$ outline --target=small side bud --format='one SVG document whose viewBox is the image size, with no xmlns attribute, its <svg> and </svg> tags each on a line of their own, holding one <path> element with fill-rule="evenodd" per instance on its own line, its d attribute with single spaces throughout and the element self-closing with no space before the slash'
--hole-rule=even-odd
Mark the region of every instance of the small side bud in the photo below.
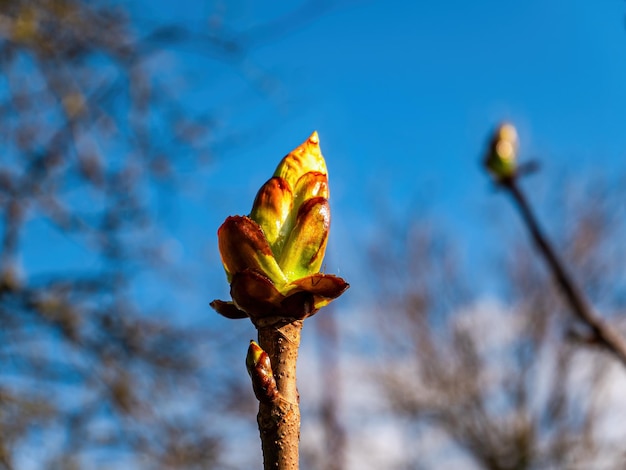
<svg viewBox="0 0 626 470">
<path fill-rule="evenodd" d="M 247 370 L 252 380 L 253 389 L 256 397 L 261 402 L 267 403 L 273 401 L 276 397 L 278 392 L 272 370 L 270 359 L 268 355 L 255 341 L 251 340 L 248 350 L 246 361 Z"/>
<path fill-rule="evenodd" d="M 517 169 L 518 136 L 515 127 L 507 122 L 498 127 L 492 136 L 485 156 L 484 163 L 487 169 L 498 182 L 502 182 L 511 179 L 516 175 Z"/>
</svg>

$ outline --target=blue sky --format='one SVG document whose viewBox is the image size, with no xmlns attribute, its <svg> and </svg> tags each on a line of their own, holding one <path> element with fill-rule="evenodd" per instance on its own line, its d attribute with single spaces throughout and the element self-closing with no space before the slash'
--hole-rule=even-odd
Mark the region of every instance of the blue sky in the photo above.
<svg viewBox="0 0 626 470">
<path fill-rule="evenodd" d="M 279 19 L 298 11 L 298 3 L 275 5 L 241 1 L 219 3 L 189 2 L 184 6 L 162 1 L 136 13 L 143 21 L 183 21 L 201 31 L 210 16 L 220 18 L 225 30 L 251 48 L 241 61 L 225 61 L 199 51 L 164 53 L 154 60 L 161 80 L 173 83 L 192 110 L 216 115 L 219 133 L 252 131 L 215 155 L 212 163 L 200 173 L 193 166 L 181 167 L 182 195 L 167 203 L 168 249 L 179 270 L 196 280 L 183 294 L 190 311 L 205 312 L 208 299 L 228 295 L 217 252 L 216 230 L 227 215 L 247 213 L 258 188 L 270 176 L 281 157 L 317 130 L 329 170 L 333 221 L 326 271 L 344 275 L 353 283 L 352 298 L 367 290 L 356 281 L 362 270 L 363 243 L 376 225 L 375 208 L 386 207 L 398 214 L 425 212 L 454 233 L 469 264 L 481 264 L 494 253 L 499 232 L 489 225 L 501 210 L 516 217 L 507 199 L 495 193 L 478 162 L 490 129 L 503 119 L 512 120 L 520 132 L 522 158 L 541 158 L 543 172 L 525 183 L 544 187 L 561 181 L 560 173 L 583 176 L 588 173 L 624 174 L 626 146 L 626 32 L 624 2 L 557 1 L 495 2 L 398 2 L 364 1 L 322 2 L 295 15 L 291 24 Z M 153 288 L 150 296 L 157 305 L 172 299 L 170 290 L 155 297 Z M 30 256 L 50 261 L 35 250 Z"/>
<path fill-rule="evenodd" d="M 316 129 L 329 167 L 333 221 L 327 271 L 358 274 L 360 246 L 353 243 L 369 232 L 376 221 L 371 216 L 374 201 L 382 201 L 397 212 L 425 210 L 456 233 L 468 258 L 483 258 L 497 233 L 488 226 L 493 211 L 514 211 L 502 195 L 496 197 L 478 162 L 490 129 L 502 120 L 512 120 L 520 132 L 522 158 L 541 158 L 543 174 L 527 181 L 528 185 L 559 181 L 561 172 L 582 176 L 590 172 L 623 173 L 626 144 L 626 36 L 623 2 L 551 1 L 519 2 L 380 2 L 349 2 L 317 12 L 311 22 L 300 17 L 294 28 L 263 33 L 259 26 L 294 9 L 233 3 L 223 7 L 224 20 L 259 40 L 242 66 L 254 77 L 265 76 L 270 83 L 269 92 L 259 91 L 243 73 L 225 71 L 198 95 L 197 105 L 214 103 L 216 88 L 222 104 L 230 101 L 224 126 L 258 127 L 260 131 L 217 158 L 202 183 L 209 187 L 211 204 L 204 220 L 211 236 L 227 214 L 248 212 L 256 190 L 270 175 L 279 159 Z M 204 65 L 196 65 L 196 79 L 189 89 L 200 85 Z M 196 198 L 200 211 L 207 198 Z"/>
</svg>

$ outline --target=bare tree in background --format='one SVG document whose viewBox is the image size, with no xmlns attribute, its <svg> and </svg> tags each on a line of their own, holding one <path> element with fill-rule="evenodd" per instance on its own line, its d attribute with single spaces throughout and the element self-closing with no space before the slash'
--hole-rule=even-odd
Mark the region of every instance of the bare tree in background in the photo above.
<svg viewBox="0 0 626 470">
<path fill-rule="evenodd" d="M 148 29 L 137 25 L 127 11 L 108 2 L 69 0 L 0 1 L 0 153 L 0 468 L 11 468 L 20 461 L 42 468 L 77 468 L 126 462 L 133 468 L 212 468 L 220 459 L 215 427 L 202 411 L 215 406 L 216 386 L 202 371 L 209 358 L 198 359 L 197 346 L 215 339 L 205 333 L 174 327 L 161 312 L 140 311 L 131 292 L 134 276 L 145 267 L 156 268 L 162 261 L 155 210 L 150 197 L 151 191 L 178 183 L 178 164 L 202 165 L 214 145 L 214 115 L 192 115 L 154 62 L 155 55 L 167 47 L 189 45 L 204 53 L 238 63 L 245 52 L 243 46 L 224 30 L 207 24 L 200 33 L 175 24 Z M 39 224 L 65 235 L 90 262 L 70 270 L 52 243 L 43 257 L 58 266 L 41 275 L 32 275 L 33 244 L 28 242 L 34 224 Z M 39 251 L 46 242 L 38 239 Z"/>
<path fill-rule="evenodd" d="M 307 432 L 303 432 L 301 459 L 302 468 L 334 470 L 343 470 L 347 468 L 347 427 L 340 415 L 340 411 L 345 405 L 342 393 L 344 389 L 344 384 L 342 380 L 343 371 L 341 365 L 342 356 L 340 330 L 331 305 L 327 310 L 325 315 L 318 316 L 312 323 L 315 327 L 316 349 L 318 356 L 317 372 L 315 376 L 315 384 L 320 395 L 319 401 L 309 408 L 303 407 L 304 422 L 311 422 L 311 428 L 317 428 L 321 434 L 315 443 Z"/>
<path fill-rule="evenodd" d="M 465 278 L 456 263 L 451 244 L 429 224 L 418 221 L 409 227 L 395 230 L 382 237 L 391 244 L 373 251 L 373 263 L 379 276 L 379 298 L 386 299 L 380 327 L 384 331 L 382 369 L 375 372 L 393 413 L 415 440 L 415 455 L 408 459 L 407 468 L 442 468 L 462 462 L 462 467 L 501 470 L 544 468 L 621 468 L 625 463 L 623 427 L 611 421 L 615 403 L 610 391 L 615 381 L 624 379 L 620 365 L 599 347 L 587 343 L 580 324 L 575 323 L 556 287 L 526 239 L 512 246 L 503 235 L 502 243 L 511 247 L 499 268 L 499 293 L 506 293 L 506 303 L 481 301 L 469 295 L 476 280 Z M 592 301 L 606 314 L 619 312 L 623 305 L 623 216 L 617 189 L 599 183 L 571 188 L 557 204 L 552 224 L 559 223 L 558 246 Z M 435 450 L 419 442 L 437 443 Z"/>
</svg>

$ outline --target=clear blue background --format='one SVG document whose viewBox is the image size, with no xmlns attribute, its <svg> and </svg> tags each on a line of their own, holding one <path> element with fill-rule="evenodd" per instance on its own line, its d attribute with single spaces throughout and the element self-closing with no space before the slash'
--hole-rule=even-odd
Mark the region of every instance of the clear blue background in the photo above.
<svg viewBox="0 0 626 470">
<path fill-rule="evenodd" d="M 160 274 L 145 273 L 137 284 L 137 297 L 144 302 L 181 311 L 180 321 L 219 318 L 207 308 L 209 300 L 229 295 L 217 252 L 216 230 L 228 215 L 248 213 L 255 194 L 283 156 L 317 130 L 329 170 L 333 223 L 325 270 L 346 277 L 353 287 L 339 305 L 365 297 L 368 292 L 363 260 L 366 244 L 372 242 L 382 210 L 398 216 L 427 214 L 454 234 L 467 264 L 476 270 L 483 270 L 502 242 L 490 223 L 505 215 L 518 223 L 509 201 L 495 192 L 479 164 L 486 141 L 493 127 L 503 120 L 513 121 L 520 133 L 522 159 L 538 158 L 542 163 L 542 174 L 524 182 L 533 189 L 562 184 L 564 174 L 575 179 L 591 174 L 620 175 L 626 168 L 626 41 L 624 2 L 571 0 L 508 2 L 484 1 L 399 2 L 353 1 L 274 5 L 266 2 L 137 2 L 132 13 L 142 26 L 176 21 L 200 33 L 211 33 L 218 24 L 220 36 L 231 36 L 242 52 L 236 56 L 218 54 L 205 47 L 165 50 L 151 61 L 161 80 L 174 85 L 181 101 L 192 111 L 214 116 L 216 150 L 207 166 L 200 170 L 191 161 L 178 163 L 182 192 L 176 196 L 164 188 L 151 195 L 164 220 L 165 254 L 176 265 L 165 289 Z M 64 263 L 70 268 L 90 262 L 89 253 L 69 240 L 35 224 L 29 232 L 33 242 L 24 262 L 34 273 Z M 38 240 L 54 242 L 56 252 L 50 253 Z M 531 189 L 531 197 L 540 204 L 540 192 Z M 185 278 L 174 290 L 169 284 Z"/>
<path fill-rule="evenodd" d="M 223 22 L 250 47 L 247 56 L 230 71 L 201 57 L 177 58 L 177 67 L 187 70 L 188 90 L 198 108 L 224 105 L 223 129 L 252 129 L 218 156 L 206 175 L 191 175 L 197 184 L 180 206 L 190 217 L 180 219 L 178 238 L 189 260 L 197 260 L 196 251 L 203 250 L 202 264 L 217 262 L 215 230 L 228 214 L 248 212 L 257 188 L 269 177 L 279 159 L 317 129 L 330 172 L 333 226 L 326 270 L 344 275 L 353 282 L 352 298 L 368 291 L 353 281 L 361 276 L 363 243 L 375 229 L 381 206 L 399 214 L 425 211 L 458 235 L 461 251 L 472 265 L 492 254 L 498 232 L 488 228 L 500 211 L 514 212 L 502 196 L 496 196 L 479 163 L 490 130 L 502 120 L 511 120 L 520 131 L 522 159 L 539 158 L 543 173 L 527 184 L 561 184 L 563 173 L 576 178 L 591 174 L 623 174 L 626 152 L 626 38 L 623 2 L 551 1 L 518 2 L 481 1 L 321 3 L 322 7 L 278 7 L 267 4 L 227 3 L 220 12 Z M 164 10 L 159 13 L 185 15 L 190 23 L 204 20 L 211 9 L 200 4 L 181 12 Z M 208 72 L 214 65 L 220 69 L 202 86 Z M 228 293 L 224 281 L 220 295 Z"/>
</svg>

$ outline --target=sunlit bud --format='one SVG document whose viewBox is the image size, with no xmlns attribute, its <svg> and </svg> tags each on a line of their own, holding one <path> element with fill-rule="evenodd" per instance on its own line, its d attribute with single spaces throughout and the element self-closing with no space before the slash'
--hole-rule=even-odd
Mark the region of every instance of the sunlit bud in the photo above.
<svg viewBox="0 0 626 470">
<path fill-rule="evenodd" d="M 517 169 L 518 135 L 514 126 L 508 123 L 504 123 L 498 127 L 491 138 L 484 162 L 487 168 L 496 180 L 501 181 L 515 177 Z"/>
<path fill-rule="evenodd" d="M 330 226 L 330 211 L 328 200 L 322 197 L 317 197 L 308 200 L 301 206 L 296 218 L 295 225 L 291 231 L 279 260 L 279 264 L 287 277 L 291 279 L 297 279 L 318 272 L 322 264 Z"/>
<path fill-rule="evenodd" d="M 280 251 L 284 242 L 287 222 L 293 207 L 293 201 L 292 190 L 287 181 L 279 177 L 273 177 L 263 185 L 256 196 L 250 216 L 262 229 L 265 236 L 274 254 Z"/>
<path fill-rule="evenodd" d="M 239 318 L 248 316 L 254 321 L 263 317 L 285 317 L 301 319 L 313 314 L 322 306 L 326 305 L 348 288 L 348 284 L 342 279 L 331 275 L 319 274 L 326 248 L 330 227 L 329 191 L 326 165 L 320 149 L 318 135 L 315 131 L 307 140 L 282 159 L 271 178 L 258 191 L 249 216 L 232 216 L 227 218 L 218 231 L 218 240 L 221 257 L 231 288 L 232 302 L 215 301 L 210 305 L 227 318 Z M 311 282 L 312 275 L 317 282 Z"/>
<path fill-rule="evenodd" d="M 263 274 L 278 285 L 284 284 L 286 280 L 259 225 L 249 218 L 244 216 L 232 216 L 227 218 L 218 231 L 218 243 L 223 265 L 230 283 L 234 274 L 248 270 L 255 271 Z"/>
<path fill-rule="evenodd" d="M 315 172 L 323 174 L 327 174 L 326 165 L 320 149 L 318 133 L 315 130 L 306 141 L 283 158 L 276 169 L 274 176 L 280 177 L 286 180 L 293 189 L 300 177 L 309 172 Z"/>
<path fill-rule="evenodd" d="M 251 339 L 246 358 L 246 364 L 247 370 L 251 378 L 254 392 L 258 400 L 262 402 L 269 402 L 276 398 L 278 392 L 272 370 L 270 358 L 264 350 L 255 342 Z"/>
<path fill-rule="evenodd" d="M 318 135 L 315 131 L 306 141 L 283 158 L 276 170 L 273 177 L 264 184 L 256 196 L 250 216 L 261 228 L 280 266 L 289 281 L 319 271 L 324 254 L 330 223 L 330 212 L 327 200 L 329 194 L 326 165 L 320 149 Z M 320 204 L 309 204 L 312 199 L 324 199 Z"/>
</svg>

